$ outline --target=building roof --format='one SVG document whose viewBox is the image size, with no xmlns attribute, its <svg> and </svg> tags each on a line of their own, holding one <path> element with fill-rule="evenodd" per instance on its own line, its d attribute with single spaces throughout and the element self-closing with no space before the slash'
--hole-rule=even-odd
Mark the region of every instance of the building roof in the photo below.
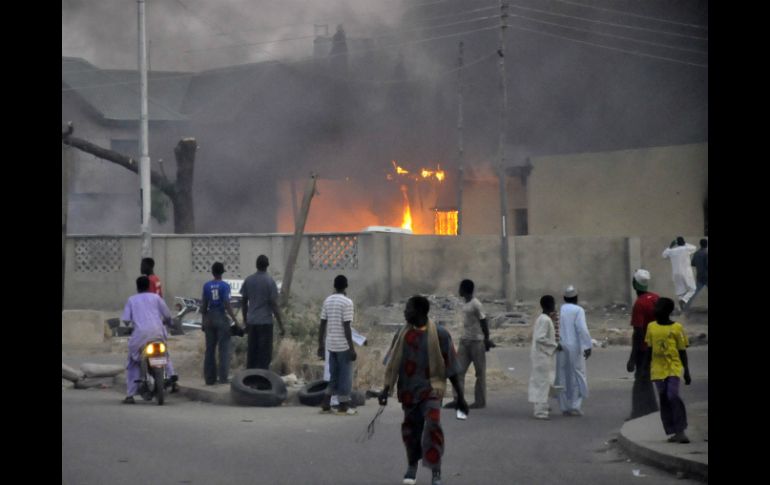
<svg viewBox="0 0 770 485">
<path fill-rule="evenodd" d="M 139 93 L 138 72 L 129 70 L 106 70 L 97 68 L 83 59 L 62 57 L 62 81 L 64 92 L 75 92 L 107 120 L 122 121 L 135 121 L 139 119 Z M 183 101 L 192 77 L 191 73 L 155 71 L 148 73 L 148 115 L 150 121 L 187 121 L 187 116 L 181 113 Z"/>
</svg>

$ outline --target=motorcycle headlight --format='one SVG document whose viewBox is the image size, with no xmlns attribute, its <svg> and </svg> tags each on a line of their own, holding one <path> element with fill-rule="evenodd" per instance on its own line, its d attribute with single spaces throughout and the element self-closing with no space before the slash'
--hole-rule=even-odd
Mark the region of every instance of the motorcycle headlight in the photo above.
<svg viewBox="0 0 770 485">
<path fill-rule="evenodd" d="M 146 348 L 146 354 L 148 355 L 152 355 L 154 352 L 154 347 L 152 344 L 148 344 Z"/>
<path fill-rule="evenodd" d="M 160 348 L 159 352 L 161 353 L 165 353 L 166 352 L 166 348 L 165 344 L 161 342 L 160 345 L 159 343 Z"/>
</svg>

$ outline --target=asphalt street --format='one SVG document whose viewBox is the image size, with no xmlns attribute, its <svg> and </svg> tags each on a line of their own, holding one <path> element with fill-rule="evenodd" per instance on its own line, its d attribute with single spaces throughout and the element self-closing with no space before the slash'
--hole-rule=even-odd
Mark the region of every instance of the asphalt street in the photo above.
<svg viewBox="0 0 770 485">
<path fill-rule="evenodd" d="M 188 401 L 174 394 L 163 407 L 143 402 L 132 406 L 120 404 L 123 388 L 106 390 L 62 389 L 62 484 L 278 483 L 283 484 L 399 484 L 407 463 L 400 437 L 400 405 L 392 399 L 376 425 L 376 433 L 369 441 L 356 442 L 379 407 L 370 399 L 356 416 L 319 415 L 315 408 L 286 406 L 275 408 L 235 407 Z M 528 348 L 496 348 L 489 357 L 490 363 L 503 368 L 513 379 L 510 390 L 490 392 L 487 409 L 472 411 L 468 421 L 458 421 L 451 410 L 441 411 L 446 443 L 442 469 L 445 484 L 596 484 L 641 483 L 669 484 L 698 483 L 628 460 L 613 442 L 630 408 L 631 376 L 624 370 L 629 347 L 597 348 L 588 362 L 590 397 L 584 402 L 584 417 L 565 417 L 556 412 L 550 421 L 533 420 L 525 391 L 529 373 Z M 708 400 L 707 346 L 688 349 L 694 384 L 682 387 L 685 403 Z M 417 483 L 430 483 L 430 472 L 420 467 Z"/>
</svg>

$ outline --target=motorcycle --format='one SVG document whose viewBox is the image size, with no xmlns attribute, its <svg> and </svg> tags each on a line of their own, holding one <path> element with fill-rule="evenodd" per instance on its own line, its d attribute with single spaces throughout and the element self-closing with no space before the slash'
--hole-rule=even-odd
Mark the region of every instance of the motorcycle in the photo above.
<svg viewBox="0 0 770 485">
<path fill-rule="evenodd" d="M 177 312 L 172 321 L 171 332 L 172 335 L 180 335 L 184 334 L 184 327 L 193 328 L 200 328 L 200 300 L 196 298 L 187 298 L 178 296 L 174 298 L 177 302 L 175 306 Z M 183 321 L 182 318 L 193 311 L 196 315 L 193 320 L 187 320 Z"/>
<path fill-rule="evenodd" d="M 140 394 L 145 401 L 150 401 L 156 397 L 158 405 L 164 405 L 165 389 L 174 384 L 170 379 L 166 380 L 166 367 L 168 363 L 168 355 L 166 343 L 160 340 L 153 340 L 145 344 L 142 354 L 140 369 L 140 385 L 139 390 Z"/>
<path fill-rule="evenodd" d="M 172 335 L 176 335 L 173 330 L 178 328 L 181 334 L 183 327 L 198 329 L 203 330 L 200 311 L 201 304 L 201 300 L 197 298 L 187 298 L 178 296 L 174 298 L 177 300 L 176 307 L 177 313 L 173 320 Z M 242 299 L 239 293 L 231 296 L 230 303 L 233 309 L 236 313 L 240 310 Z M 244 329 L 233 322 L 228 316 L 232 336 L 244 336 Z M 196 313 L 194 319 L 182 321 L 182 317 L 192 312 Z M 243 280 L 225 280 L 230 283 Z"/>
</svg>

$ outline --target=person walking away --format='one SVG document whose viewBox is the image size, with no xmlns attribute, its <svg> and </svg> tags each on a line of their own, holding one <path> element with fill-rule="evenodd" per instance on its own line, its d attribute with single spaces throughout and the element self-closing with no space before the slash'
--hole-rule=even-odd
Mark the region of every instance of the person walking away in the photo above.
<svg viewBox="0 0 770 485">
<path fill-rule="evenodd" d="M 688 310 L 692 305 L 692 303 L 703 288 L 708 286 L 708 240 L 704 238 L 699 241 L 700 248 L 693 256 L 691 262 L 691 266 L 696 268 L 696 290 L 692 297 L 691 297 L 685 310 Z"/>
<path fill-rule="evenodd" d="M 679 236 L 671 243 L 670 247 L 663 251 L 662 256 L 665 259 L 669 259 L 672 267 L 672 278 L 674 285 L 676 294 L 679 300 L 680 311 L 684 311 L 685 307 L 694 294 L 696 289 L 690 258 L 692 254 L 697 251 L 694 245 L 686 243 L 683 237 Z"/>
</svg>

